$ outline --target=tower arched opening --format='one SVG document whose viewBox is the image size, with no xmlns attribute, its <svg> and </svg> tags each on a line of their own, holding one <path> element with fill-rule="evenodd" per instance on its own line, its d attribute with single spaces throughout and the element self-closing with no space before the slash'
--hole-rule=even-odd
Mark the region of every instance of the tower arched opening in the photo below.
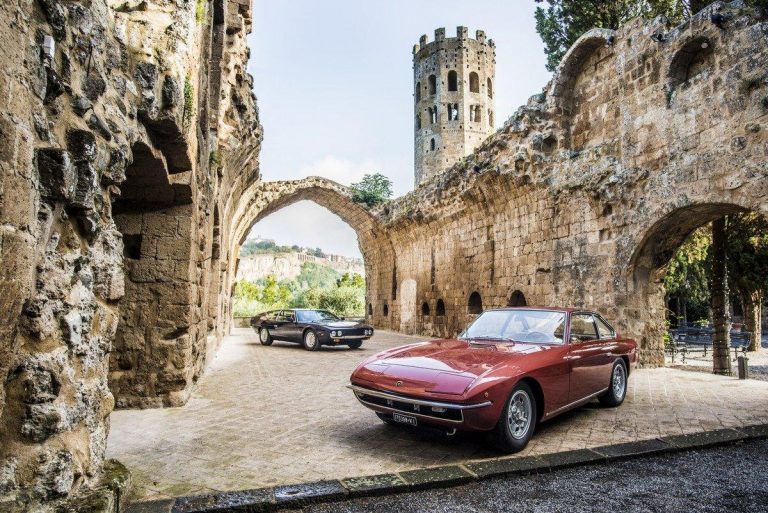
<svg viewBox="0 0 768 513">
<path fill-rule="evenodd" d="M 469 78 L 469 88 L 471 93 L 478 93 L 480 92 L 479 85 L 479 77 L 477 73 L 473 71 L 473 72 L 470 73 Z"/>
</svg>

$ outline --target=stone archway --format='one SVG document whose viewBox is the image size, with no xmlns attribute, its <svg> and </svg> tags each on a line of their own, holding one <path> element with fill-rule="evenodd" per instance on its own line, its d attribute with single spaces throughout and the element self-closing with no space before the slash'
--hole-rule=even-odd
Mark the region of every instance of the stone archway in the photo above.
<svg viewBox="0 0 768 513">
<path fill-rule="evenodd" d="M 626 272 L 626 279 L 629 287 L 627 299 L 630 308 L 644 314 L 628 320 L 628 328 L 639 337 L 639 341 L 647 363 L 663 365 L 663 336 L 666 329 L 666 322 L 663 281 L 667 270 L 667 266 L 676 251 L 693 231 L 711 222 L 732 214 L 760 210 L 749 208 L 749 204 L 723 203 L 714 201 L 691 204 L 667 209 L 645 227 L 638 242 L 634 247 Z"/>
<path fill-rule="evenodd" d="M 234 217 L 228 243 L 230 256 L 228 277 L 229 291 L 233 289 L 240 246 L 254 225 L 269 215 L 300 201 L 306 200 L 311 201 L 337 215 L 355 231 L 365 264 L 366 276 L 366 305 L 382 305 L 388 298 L 375 293 L 384 289 L 380 284 L 388 283 L 392 280 L 394 271 L 386 263 L 393 260 L 392 243 L 380 222 L 372 212 L 353 200 L 353 193 L 350 188 L 321 177 L 310 177 L 302 180 L 256 182 L 246 191 Z M 377 325 L 390 324 L 391 317 L 381 308 L 368 308 L 366 312 L 369 321 Z"/>
</svg>

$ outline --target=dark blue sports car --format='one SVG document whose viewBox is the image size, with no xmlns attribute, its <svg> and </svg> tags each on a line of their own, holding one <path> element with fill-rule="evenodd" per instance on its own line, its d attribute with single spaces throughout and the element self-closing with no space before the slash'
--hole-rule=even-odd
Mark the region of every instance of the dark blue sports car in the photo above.
<svg viewBox="0 0 768 513">
<path fill-rule="evenodd" d="M 278 340 L 301 343 L 306 350 L 313 351 L 317 350 L 323 345 L 346 345 L 353 349 L 361 347 L 363 341 L 370 338 L 373 334 L 373 327 L 361 322 L 345 320 L 325 310 L 305 309 L 286 309 L 265 312 L 251 318 L 250 324 L 257 332 L 262 345 L 271 345 L 274 340 Z"/>
</svg>

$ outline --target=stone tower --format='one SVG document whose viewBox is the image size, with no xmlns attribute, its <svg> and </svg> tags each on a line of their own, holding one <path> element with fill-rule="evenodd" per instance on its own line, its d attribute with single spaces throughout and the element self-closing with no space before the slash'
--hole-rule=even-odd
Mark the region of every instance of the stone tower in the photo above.
<svg viewBox="0 0 768 513">
<path fill-rule="evenodd" d="M 456 38 L 445 38 L 445 28 L 435 29 L 435 41 L 428 43 L 427 36 L 423 35 L 413 49 L 414 86 L 415 166 L 415 186 L 447 169 L 463 157 L 471 153 L 494 129 L 495 46 L 493 40 L 487 40 L 484 31 L 477 30 L 475 39 L 469 39 L 467 27 L 458 26 Z"/>
</svg>

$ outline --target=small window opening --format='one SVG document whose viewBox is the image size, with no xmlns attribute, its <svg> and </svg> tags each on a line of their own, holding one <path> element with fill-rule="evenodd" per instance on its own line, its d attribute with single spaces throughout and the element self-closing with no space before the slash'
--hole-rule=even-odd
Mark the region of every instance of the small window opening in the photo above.
<svg viewBox="0 0 768 513">
<path fill-rule="evenodd" d="M 429 94 L 431 95 L 435 95 L 436 93 L 436 88 L 437 84 L 435 75 L 430 75 L 428 78 L 428 82 Z"/>
<path fill-rule="evenodd" d="M 457 91 L 458 89 L 458 81 L 457 72 L 453 70 L 451 70 L 448 74 L 448 90 L 451 91 Z"/>
<path fill-rule="evenodd" d="M 430 314 L 430 308 L 429 303 L 425 301 L 422 305 L 421 308 L 421 312 L 422 316 L 429 316 Z"/>
<path fill-rule="evenodd" d="M 483 309 L 482 300 L 480 294 L 476 291 L 469 296 L 468 305 L 468 314 L 478 314 L 482 313 Z"/>
<path fill-rule="evenodd" d="M 474 93 L 478 93 L 479 91 L 479 78 L 477 73 L 475 72 L 471 72 L 469 78 L 470 92 Z"/>
<path fill-rule="evenodd" d="M 128 259 L 137 260 L 141 258 L 142 234 L 123 234 L 123 256 Z"/>
</svg>

